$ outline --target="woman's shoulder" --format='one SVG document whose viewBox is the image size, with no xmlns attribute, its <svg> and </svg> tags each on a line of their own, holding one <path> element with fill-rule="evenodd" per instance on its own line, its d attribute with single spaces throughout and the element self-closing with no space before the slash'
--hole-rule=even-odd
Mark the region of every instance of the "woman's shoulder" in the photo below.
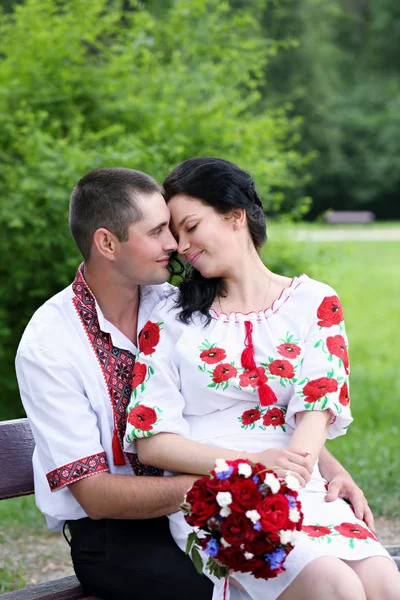
<svg viewBox="0 0 400 600">
<path fill-rule="evenodd" d="M 299 305 L 301 305 L 303 312 L 308 314 L 312 320 L 317 319 L 321 319 L 320 315 L 326 311 L 338 311 L 342 315 L 343 313 L 340 300 L 337 292 L 332 286 L 324 282 L 314 279 L 303 274 L 299 279 L 301 282 L 297 289 L 297 300 Z"/>
</svg>

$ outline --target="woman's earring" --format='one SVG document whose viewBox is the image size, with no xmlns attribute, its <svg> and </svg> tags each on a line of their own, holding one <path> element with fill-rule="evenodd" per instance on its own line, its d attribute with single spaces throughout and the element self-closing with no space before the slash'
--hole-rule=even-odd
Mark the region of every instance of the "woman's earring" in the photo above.
<svg viewBox="0 0 400 600">
<path fill-rule="evenodd" d="M 238 228 L 238 223 L 235 221 L 233 225 L 233 227 L 236 231 Z"/>
</svg>

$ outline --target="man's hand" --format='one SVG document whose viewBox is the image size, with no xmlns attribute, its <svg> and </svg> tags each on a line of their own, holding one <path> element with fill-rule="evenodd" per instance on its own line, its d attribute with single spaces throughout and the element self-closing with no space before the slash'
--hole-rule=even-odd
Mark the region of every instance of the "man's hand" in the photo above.
<svg viewBox="0 0 400 600">
<path fill-rule="evenodd" d="M 375 528 L 373 515 L 362 490 L 345 470 L 332 478 L 328 485 L 328 491 L 325 499 L 328 503 L 335 500 L 339 497 L 342 498 L 350 503 L 354 509 L 355 515 L 358 519 L 363 520 L 370 529 L 375 532 Z"/>
</svg>

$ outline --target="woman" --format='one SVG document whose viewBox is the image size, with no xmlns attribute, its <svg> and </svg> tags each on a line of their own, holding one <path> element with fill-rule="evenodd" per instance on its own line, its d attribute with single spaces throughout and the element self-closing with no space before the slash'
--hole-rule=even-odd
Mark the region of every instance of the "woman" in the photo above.
<svg viewBox="0 0 400 600">
<path fill-rule="evenodd" d="M 266 582 L 237 572 L 230 588 L 232 598 L 276 599 L 282 600 L 400 598 L 400 577 L 391 559 L 372 533 L 354 515 L 349 505 L 340 499 L 328 505 L 324 500 L 325 483 L 318 470 L 317 458 L 326 438 L 343 434 L 352 420 L 348 392 L 348 355 L 342 308 L 334 290 L 303 275 L 292 280 L 273 273 L 264 266 L 257 252 L 267 238 L 261 201 L 250 176 L 230 162 L 213 158 L 198 158 L 185 161 L 170 173 L 163 184 L 171 215 L 171 228 L 178 242 L 178 254 L 192 266 L 177 292 L 156 308 L 140 337 L 126 437 L 127 450 L 133 450 L 136 443 L 140 461 L 171 471 L 202 474 L 212 468 L 216 458 L 234 459 L 242 456 L 269 466 L 286 464 L 302 485 L 300 496 L 305 517 L 302 537 L 286 560 L 286 572 Z M 179 513 L 170 517 L 172 534 L 183 550 L 190 528 Z M 216 599 L 222 591 L 222 583 L 214 579 Z M 278 476 L 284 476 L 287 470 L 277 469 Z"/>
</svg>

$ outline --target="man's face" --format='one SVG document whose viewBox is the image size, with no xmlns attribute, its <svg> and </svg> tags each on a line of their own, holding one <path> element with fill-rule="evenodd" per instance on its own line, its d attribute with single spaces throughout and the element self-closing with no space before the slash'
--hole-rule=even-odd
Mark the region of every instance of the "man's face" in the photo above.
<svg viewBox="0 0 400 600">
<path fill-rule="evenodd" d="M 158 192 L 148 195 L 142 195 L 138 197 L 137 204 L 143 216 L 140 221 L 131 225 L 129 229 L 129 239 L 125 242 L 119 242 L 116 253 L 115 266 L 119 273 L 131 283 L 140 284 L 158 284 L 167 281 L 169 277 L 167 267 L 170 255 L 177 248 L 177 244 L 169 229 L 170 213 L 163 196 Z"/>
</svg>

